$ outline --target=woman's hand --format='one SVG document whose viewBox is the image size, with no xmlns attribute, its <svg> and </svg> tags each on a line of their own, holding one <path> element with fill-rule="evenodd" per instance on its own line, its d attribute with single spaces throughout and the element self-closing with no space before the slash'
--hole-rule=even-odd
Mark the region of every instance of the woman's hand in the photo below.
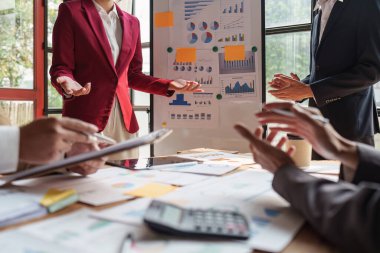
<svg viewBox="0 0 380 253">
<path fill-rule="evenodd" d="M 169 90 L 170 90 L 182 93 L 188 93 L 205 92 L 203 91 L 205 90 L 201 89 L 201 84 L 200 84 L 197 82 L 184 80 L 182 79 L 178 79 L 173 81 L 169 84 Z"/>
<path fill-rule="evenodd" d="M 62 77 L 57 78 L 57 83 L 61 85 L 62 88 L 67 95 L 76 96 L 80 96 L 87 95 L 90 93 L 91 89 L 91 83 L 88 83 L 84 86 L 80 85 L 80 84 L 69 77 L 65 76 L 60 76 Z"/>
</svg>

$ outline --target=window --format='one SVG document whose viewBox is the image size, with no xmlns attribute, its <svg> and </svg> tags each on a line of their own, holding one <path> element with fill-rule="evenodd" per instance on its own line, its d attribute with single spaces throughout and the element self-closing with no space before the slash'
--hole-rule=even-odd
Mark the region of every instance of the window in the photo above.
<svg viewBox="0 0 380 253">
<path fill-rule="evenodd" d="M 151 73 L 150 64 L 151 55 L 150 54 L 150 0 L 132 0 L 133 5 L 132 14 L 136 16 L 140 20 L 141 39 L 143 50 L 143 72 L 148 75 Z M 140 127 L 139 134 L 142 135 L 149 133 L 150 129 L 150 94 L 132 90 L 131 98 L 133 106 L 137 116 Z M 151 153 L 148 145 L 144 147 L 140 148 L 140 157 L 149 157 Z"/>
<path fill-rule="evenodd" d="M 43 40 L 43 4 L 42 0 L 29 1 L 19 0 L 2 0 L 0 4 L 0 39 L 1 43 L 0 48 L 0 109 L 2 114 L 7 116 L 12 124 L 19 125 L 25 124 L 29 122 L 34 118 L 43 115 L 43 91 L 42 87 L 43 83 L 43 52 L 42 48 Z"/>
<path fill-rule="evenodd" d="M 273 75 L 277 73 L 282 73 L 288 75 L 292 72 L 297 74 L 302 79 L 309 73 L 310 51 L 310 37 L 312 14 L 312 10 L 314 7 L 313 1 L 307 0 L 266 0 L 265 18 L 266 24 L 266 84 L 272 79 Z M 267 102 L 277 100 L 267 92 L 266 98 Z"/>
</svg>

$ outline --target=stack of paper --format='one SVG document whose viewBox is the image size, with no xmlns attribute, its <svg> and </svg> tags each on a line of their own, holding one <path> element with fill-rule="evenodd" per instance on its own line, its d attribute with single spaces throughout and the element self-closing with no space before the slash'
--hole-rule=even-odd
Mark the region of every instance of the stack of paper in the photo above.
<svg viewBox="0 0 380 253">
<path fill-rule="evenodd" d="M 66 215 L 25 226 L 13 231 L 4 233 L 0 233 L 0 252 L 22 253 L 29 252 L 71 252 L 112 253 L 119 252 L 119 249 L 127 233 L 131 233 L 135 228 L 124 225 L 106 221 L 102 221 L 90 218 L 89 215 L 91 211 L 83 209 L 76 212 Z"/>
<path fill-rule="evenodd" d="M 39 204 L 39 199 L 35 195 L 26 193 L 21 190 L 12 188 L 13 189 L 4 189 L 0 190 L 0 226 L 6 226 L 29 220 L 35 218 L 45 215 L 47 212 L 46 208 Z"/>
<path fill-rule="evenodd" d="M 50 189 L 48 191 L 40 202 L 41 205 L 47 208 L 47 210 L 51 213 L 58 211 L 64 208 L 65 207 L 75 203 L 78 201 L 79 197 L 76 191 L 72 189 L 66 190 Z"/>
</svg>

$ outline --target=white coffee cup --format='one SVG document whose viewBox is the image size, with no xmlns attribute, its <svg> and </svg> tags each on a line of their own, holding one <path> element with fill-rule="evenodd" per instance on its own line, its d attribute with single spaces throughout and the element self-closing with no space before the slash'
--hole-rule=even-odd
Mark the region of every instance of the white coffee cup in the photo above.
<svg viewBox="0 0 380 253">
<path fill-rule="evenodd" d="M 288 135 L 288 139 L 289 139 L 287 144 L 288 148 L 292 146 L 294 146 L 296 149 L 295 153 L 292 157 L 297 167 L 306 167 L 310 166 L 311 159 L 312 155 L 312 147 L 310 143 L 302 138 L 292 135 Z"/>
</svg>

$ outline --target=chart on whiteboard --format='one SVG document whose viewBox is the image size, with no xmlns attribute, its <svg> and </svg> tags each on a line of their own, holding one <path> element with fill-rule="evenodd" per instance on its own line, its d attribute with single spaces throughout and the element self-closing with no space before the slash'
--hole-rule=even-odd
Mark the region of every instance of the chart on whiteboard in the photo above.
<svg viewBox="0 0 380 253">
<path fill-rule="evenodd" d="M 254 20 L 251 14 L 253 6 L 251 0 L 169 0 L 169 10 L 174 16 L 174 20 L 169 32 L 167 56 L 168 61 L 167 76 L 173 79 L 181 79 L 195 81 L 201 84 L 205 92 L 190 94 L 176 94 L 164 103 L 164 109 L 167 114 L 161 125 L 173 128 L 218 128 L 222 112 L 220 108 L 224 103 L 254 102 L 259 104 L 261 100 L 258 87 L 262 85 L 257 64 L 258 60 L 257 50 L 262 46 L 255 44 L 254 36 L 257 26 L 252 25 Z"/>
</svg>

